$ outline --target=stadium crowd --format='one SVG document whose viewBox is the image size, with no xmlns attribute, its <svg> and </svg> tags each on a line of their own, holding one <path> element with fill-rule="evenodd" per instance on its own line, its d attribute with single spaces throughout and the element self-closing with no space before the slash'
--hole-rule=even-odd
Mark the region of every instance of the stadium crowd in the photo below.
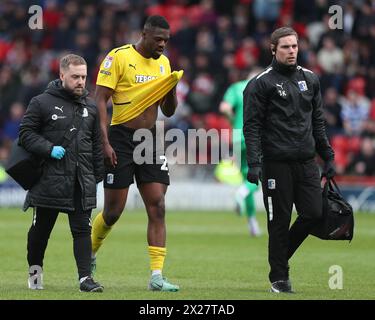
<svg viewBox="0 0 375 320">
<path fill-rule="evenodd" d="M 225 90 L 231 83 L 245 78 L 250 71 L 268 66 L 272 58 L 269 46 L 269 35 L 274 28 L 282 26 L 292 26 L 299 33 L 299 48 L 298 63 L 319 75 L 329 138 L 336 154 L 336 166 L 339 174 L 375 176 L 375 0 L 316 0 L 312 1 L 284 0 L 164 0 L 101 0 L 91 1 L 53 0 L 36 1 L 28 0 L 2 0 L 0 6 L 0 160 L 4 162 L 8 156 L 11 143 L 18 135 L 18 126 L 31 97 L 43 92 L 49 82 L 58 77 L 58 61 L 64 54 L 73 53 L 83 56 L 89 64 L 88 89 L 93 95 L 99 64 L 113 47 L 135 42 L 139 36 L 141 27 L 147 15 L 156 14 L 165 16 L 171 25 L 171 38 L 166 51 L 174 70 L 184 69 L 185 73 L 177 88 L 179 103 L 176 115 L 171 119 L 165 119 L 169 128 L 179 128 L 186 133 L 189 128 L 228 128 L 228 122 L 218 109 Z M 27 22 L 31 16 L 28 12 L 29 7 L 38 1 L 43 9 L 43 29 L 31 30 Z M 343 10 L 342 29 L 330 29 L 329 24 L 332 14 L 328 12 L 331 5 L 339 5 Z"/>
</svg>

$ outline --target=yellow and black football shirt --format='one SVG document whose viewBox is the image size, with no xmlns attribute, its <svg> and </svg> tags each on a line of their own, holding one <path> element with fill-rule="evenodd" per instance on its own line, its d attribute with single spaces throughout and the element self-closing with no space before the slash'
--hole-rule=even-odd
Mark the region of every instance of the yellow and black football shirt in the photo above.
<svg viewBox="0 0 375 320">
<path fill-rule="evenodd" d="M 96 84 L 102 86 L 110 88 L 114 90 L 112 97 L 113 111 L 111 125 L 123 123 L 136 117 L 144 111 L 145 109 L 161 99 L 174 87 L 183 75 L 183 71 L 176 71 L 172 72 L 168 58 L 162 54 L 158 59 L 146 58 L 136 51 L 133 45 L 125 45 L 121 47 L 113 49 L 105 58 L 102 63 L 99 71 Z"/>
</svg>

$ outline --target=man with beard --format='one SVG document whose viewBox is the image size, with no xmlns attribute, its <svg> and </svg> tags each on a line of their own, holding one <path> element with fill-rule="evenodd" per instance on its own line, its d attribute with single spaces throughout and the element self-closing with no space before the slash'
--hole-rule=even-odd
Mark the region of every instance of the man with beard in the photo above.
<svg viewBox="0 0 375 320">
<path fill-rule="evenodd" d="M 88 98 L 88 92 L 85 88 L 87 73 L 87 63 L 82 57 L 73 54 L 69 54 L 60 60 L 60 79 L 52 81 L 44 92 L 31 100 L 20 126 L 19 141 L 24 148 L 44 160 L 42 178 L 28 191 L 23 209 L 34 207 L 32 224 L 28 232 L 27 251 L 27 258 L 29 266 L 29 274 L 28 285 L 30 289 L 38 290 L 43 289 L 43 260 L 49 237 L 60 211 L 68 214 L 70 228 L 73 238 L 73 249 L 77 267 L 80 291 L 85 292 L 103 292 L 103 286 L 93 280 L 90 267 L 91 259 L 91 210 L 96 207 L 96 184 L 101 181 L 104 173 L 104 166 L 97 109 L 94 101 Z"/>
</svg>

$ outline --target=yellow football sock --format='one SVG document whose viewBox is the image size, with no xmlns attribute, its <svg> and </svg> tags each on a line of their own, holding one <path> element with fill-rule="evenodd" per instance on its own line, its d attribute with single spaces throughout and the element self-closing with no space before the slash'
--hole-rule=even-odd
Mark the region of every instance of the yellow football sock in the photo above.
<svg viewBox="0 0 375 320">
<path fill-rule="evenodd" d="M 96 254 L 106 237 L 110 231 L 112 227 L 111 226 L 107 226 L 103 218 L 103 212 L 100 212 L 95 218 L 92 227 L 92 233 L 91 237 L 92 243 L 92 251 L 94 255 Z"/>
<path fill-rule="evenodd" d="M 148 248 L 150 259 L 150 265 L 151 271 L 158 270 L 162 271 L 165 258 L 166 254 L 166 249 L 165 247 L 161 247 L 149 246 Z"/>
</svg>

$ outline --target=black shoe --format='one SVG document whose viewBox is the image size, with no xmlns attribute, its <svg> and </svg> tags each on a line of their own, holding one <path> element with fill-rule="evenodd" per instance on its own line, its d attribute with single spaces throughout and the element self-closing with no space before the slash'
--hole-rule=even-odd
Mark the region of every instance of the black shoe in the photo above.
<svg viewBox="0 0 375 320">
<path fill-rule="evenodd" d="M 97 282 L 96 282 L 92 279 L 94 278 L 88 277 L 81 283 L 80 284 L 80 291 L 83 292 L 103 292 L 104 287 Z"/>
<path fill-rule="evenodd" d="M 292 283 L 288 280 L 280 280 L 272 283 L 271 287 L 270 292 L 279 293 L 294 293 L 294 291 L 292 291 L 291 284 Z"/>
</svg>

